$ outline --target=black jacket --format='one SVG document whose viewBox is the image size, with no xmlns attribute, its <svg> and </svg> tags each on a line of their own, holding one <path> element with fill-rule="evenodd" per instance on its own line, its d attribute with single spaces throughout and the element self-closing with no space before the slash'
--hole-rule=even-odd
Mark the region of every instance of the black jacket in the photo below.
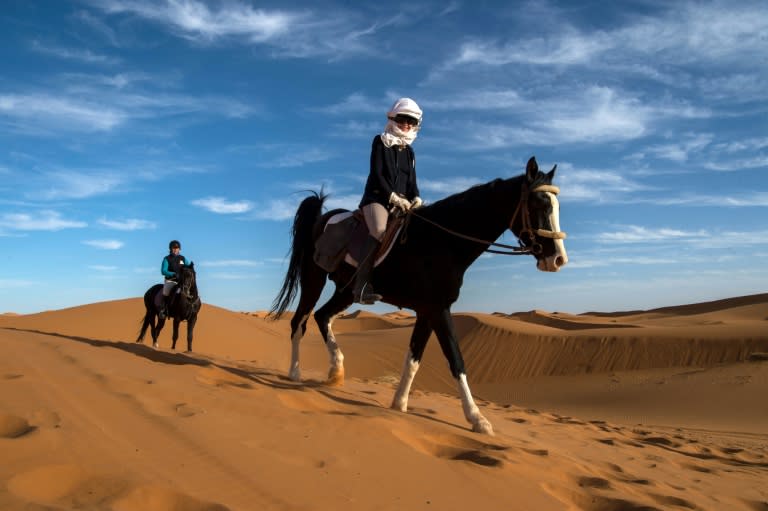
<svg viewBox="0 0 768 511">
<path fill-rule="evenodd" d="M 386 147 L 383 143 L 379 134 L 373 138 L 370 161 L 370 171 L 362 198 L 359 207 L 375 202 L 388 207 L 389 203 L 389 197 L 392 192 L 404 196 L 407 200 L 412 200 L 420 194 L 417 185 L 415 166 L 415 155 L 411 145 Z"/>
</svg>

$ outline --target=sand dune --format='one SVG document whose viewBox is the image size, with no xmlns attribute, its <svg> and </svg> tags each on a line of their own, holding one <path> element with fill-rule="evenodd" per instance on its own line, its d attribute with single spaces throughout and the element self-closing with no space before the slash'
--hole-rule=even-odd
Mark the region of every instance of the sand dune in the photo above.
<svg viewBox="0 0 768 511">
<path fill-rule="evenodd" d="M 579 314 L 541 311 L 455 314 L 455 321 L 473 390 L 497 434 L 491 438 L 468 431 L 447 365 L 433 338 L 415 382 L 407 415 L 388 409 L 409 340 L 414 315 L 402 312 L 379 316 L 362 310 L 336 319 L 333 326 L 345 357 L 347 380 L 342 388 L 323 385 L 329 358 L 314 324 L 302 344 L 303 382 L 287 380 L 289 318 L 269 322 L 262 312 L 240 313 L 205 304 L 201 312 L 192 353 L 170 352 L 170 326 L 161 335 L 159 351 L 135 342 L 144 310 L 139 297 L 28 315 L 0 314 L 0 510 L 108 509 L 117 511 L 322 510 L 488 509 L 617 511 L 682 509 L 759 511 L 768 507 L 768 294 L 653 310 Z"/>
</svg>

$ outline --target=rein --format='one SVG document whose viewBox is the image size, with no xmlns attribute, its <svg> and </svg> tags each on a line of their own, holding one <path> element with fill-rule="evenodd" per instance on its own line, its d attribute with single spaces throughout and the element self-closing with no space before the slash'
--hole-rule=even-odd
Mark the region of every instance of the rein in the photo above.
<svg viewBox="0 0 768 511">
<path fill-rule="evenodd" d="M 502 248 L 507 250 L 495 250 L 487 247 L 486 252 L 503 255 L 522 255 L 539 253 L 542 249 L 540 244 L 536 243 L 536 236 L 554 239 L 566 239 L 566 233 L 561 231 L 554 231 L 543 229 L 532 229 L 530 219 L 530 212 L 528 206 L 528 196 L 530 192 L 549 192 L 555 195 L 559 194 L 559 187 L 552 185 L 541 185 L 529 191 L 524 183 L 521 198 L 509 223 L 510 230 L 520 211 L 524 210 L 522 221 L 523 226 L 521 233 L 528 233 L 532 241 L 531 246 L 525 246 L 518 236 L 519 246 L 515 246 L 481 239 L 457 232 L 447 228 L 423 216 L 412 210 L 408 210 L 407 214 L 406 223 L 410 220 L 411 215 L 415 216 L 428 223 L 456 237 L 484 245 Z M 407 226 L 402 232 L 407 232 Z"/>
</svg>

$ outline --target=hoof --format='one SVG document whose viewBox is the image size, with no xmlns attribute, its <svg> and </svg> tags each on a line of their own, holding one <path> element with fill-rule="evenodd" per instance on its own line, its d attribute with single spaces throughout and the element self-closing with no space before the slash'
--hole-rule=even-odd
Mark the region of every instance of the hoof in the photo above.
<svg viewBox="0 0 768 511">
<path fill-rule="evenodd" d="M 390 407 L 392 409 L 400 412 L 407 413 L 407 405 L 404 405 L 399 403 L 393 402 Z"/>
<path fill-rule="evenodd" d="M 157 343 L 153 343 L 152 347 L 155 349 L 159 349 L 159 344 Z"/>
<path fill-rule="evenodd" d="M 493 428 L 491 424 L 488 420 L 481 416 L 473 425 L 472 431 L 477 433 L 486 434 L 490 436 L 494 436 Z"/>
<path fill-rule="evenodd" d="M 290 380 L 296 382 L 300 382 L 301 380 L 301 374 L 299 370 L 297 369 L 298 370 L 294 370 L 290 371 L 288 376 Z"/>
<path fill-rule="evenodd" d="M 328 377 L 325 384 L 331 386 L 343 386 L 344 382 L 345 374 L 343 369 L 331 369 L 329 372 Z"/>
</svg>

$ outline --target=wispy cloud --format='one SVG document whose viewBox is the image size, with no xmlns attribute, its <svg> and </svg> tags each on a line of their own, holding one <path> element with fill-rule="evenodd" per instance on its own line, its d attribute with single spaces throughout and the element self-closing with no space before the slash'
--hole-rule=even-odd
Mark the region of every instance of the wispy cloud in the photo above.
<svg viewBox="0 0 768 511">
<path fill-rule="evenodd" d="M 112 192 L 125 184 L 125 180 L 122 176 L 111 173 L 102 173 L 94 172 L 90 173 L 66 170 L 48 172 L 40 176 L 43 182 L 31 191 L 25 192 L 28 197 L 40 200 L 79 199 L 87 198 Z"/>
<path fill-rule="evenodd" d="M 737 4 L 716 1 L 707 3 L 685 3 L 669 4 L 668 8 L 654 17 L 643 16 L 627 17 L 627 23 L 608 30 L 583 31 L 568 21 L 564 15 L 553 10 L 548 13 L 550 18 L 558 18 L 559 31 L 551 31 L 549 36 L 539 36 L 504 42 L 479 38 L 462 43 L 456 53 L 443 67 L 449 68 L 470 64 L 481 64 L 487 66 L 504 66 L 512 64 L 554 65 L 563 66 L 586 65 L 597 67 L 635 60 L 639 57 L 653 57 L 656 62 L 711 65 L 722 61 L 747 63 L 764 52 L 765 42 L 761 35 L 768 30 L 768 12 L 760 2 L 744 2 Z"/>
<path fill-rule="evenodd" d="M 0 229 L 23 231 L 58 231 L 63 229 L 88 227 L 86 222 L 65 219 L 59 212 L 51 210 L 43 210 L 34 214 L 24 213 L 7 213 L 0 215 Z"/>
<path fill-rule="evenodd" d="M 238 267 L 244 267 L 248 268 L 259 267 L 263 266 L 263 262 L 250 260 L 220 260 L 216 261 L 203 261 L 200 266 L 214 268 L 223 267 L 227 268 Z"/>
<path fill-rule="evenodd" d="M 0 289 L 9 289 L 30 287 L 36 284 L 33 281 L 21 279 L 0 279 Z"/>
<path fill-rule="evenodd" d="M 81 242 L 84 244 L 96 248 L 106 250 L 117 250 L 123 247 L 124 243 L 118 240 L 88 240 Z"/>
<path fill-rule="evenodd" d="M 94 1 L 92 5 L 112 15 L 128 14 L 141 17 L 167 27 L 179 36 L 199 43 L 210 44 L 224 40 L 265 47 L 275 56 L 292 58 L 323 57 L 337 59 L 349 55 L 371 53 L 370 46 L 364 42 L 377 32 L 391 24 L 391 20 L 381 20 L 373 23 L 365 22 L 365 18 L 356 21 L 353 15 L 341 10 L 318 12 L 307 9 L 261 9 L 241 1 L 234 0 L 213 6 L 196 0 L 151 1 L 145 0 L 109 0 L 105 1 Z"/>
<path fill-rule="evenodd" d="M 73 60 L 87 63 L 100 64 L 116 64 L 120 61 L 113 57 L 97 54 L 88 49 L 84 49 L 68 48 L 60 46 L 51 45 L 47 45 L 35 39 L 31 44 L 31 49 L 36 52 L 68 60 Z"/>
<path fill-rule="evenodd" d="M 221 197 L 207 197 L 191 201 L 191 204 L 214 213 L 221 214 L 234 214 L 245 213 L 253 209 L 253 203 L 247 200 L 237 201 L 230 201 Z"/>
<path fill-rule="evenodd" d="M 128 114 L 105 102 L 100 103 L 89 100 L 56 96 L 45 93 L 24 93 L 20 94 L 0 94 L 0 117 L 8 117 L 20 124 L 19 129 L 42 133 L 60 131 L 109 131 L 126 120 Z"/>
<path fill-rule="evenodd" d="M 296 212 L 300 199 L 289 200 L 287 199 L 279 199 L 277 200 L 271 200 L 255 211 L 253 217 L 257 219 L 279 221 L 292 219 Z"/>
<path fill-rule="evenodd" d="M 687 240 L 701 238 L 709 239 L 712 236 L 706 231 L 702 230 L 694 231 L 690 231 L 671 228 L 660 228 L 652 229 L 647 227 L 634 225 L 628 225 L 617 231 L 598 233 L 596 237 L 598 242 L 605 243 L 632 243 L 663 242 L 673 240 Z"/>
<path fill-rule="evenodd" d="M 83 132 L 111 132 L 133 121 L 141 121 L 182 116 L 220 116 L 238 119 L 245 118 L 259 112 L 261 108 L 232 97 L 171 93 L 156 85 L 166 83 L 166 77 L 152 77 L 144 73 L 124 73 L 112 75 L 72 73 L 57 76 L 50 85 L 55 88 L 55 92 L 43 87 L 26 87 L 23 92 L 9 93 L 0 93 L 0 121 L 6 118 L 11 128 L 17 131 L 43 135 L 53 135 Z"/>
<path fill-rule="evenodd" d="M 109 220 L 105 218 L 100 218 L 98 223 L 108 228 L 123 231 L 130 231 L 150 229 L 156 229 L 156 223 L 139 219 L 129 219 L 117 221 L 113 220 Z"/>
<path fill-rule="evenodd" d="M 95 271 L 106 273 L 110 273 L 118 270 L 118 266 L 98 265 L 89 265 L 88 268 Z"/>
</svg>

